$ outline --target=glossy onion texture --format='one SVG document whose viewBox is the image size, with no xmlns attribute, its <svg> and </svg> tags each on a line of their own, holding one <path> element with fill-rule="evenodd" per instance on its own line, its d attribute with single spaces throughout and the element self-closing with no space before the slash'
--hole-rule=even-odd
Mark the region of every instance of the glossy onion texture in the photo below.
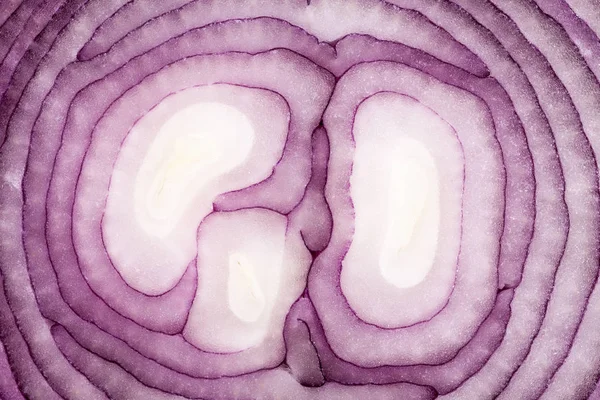
<svg viewBox="0 0 600 400">
<path fill-rule="evenodd" d="M 600 1 L 594 0 L 2 0 L 0 12 L 0 399 L 457 399 L 600 399 L 600 206 L 598 153 L 600 149 Z"/>
</svg>

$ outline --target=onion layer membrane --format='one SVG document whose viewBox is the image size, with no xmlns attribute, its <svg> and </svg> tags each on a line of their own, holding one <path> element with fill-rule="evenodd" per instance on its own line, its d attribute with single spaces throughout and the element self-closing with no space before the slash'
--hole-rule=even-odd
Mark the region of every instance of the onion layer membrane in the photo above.
<svg viewBox="0 0 600 400">
<path fill-rule="evenodd" d="M 600 197 L 597 153 L 600 149 L 600 6 L 596 0 L 410 0 L 210 1 L 188 0 L 5 0 L 0 11 L 0 398 L 13 399 L 539 399 L 600 399 L 600 292 L 597 287 L 600 261 Z"/>
</svg>

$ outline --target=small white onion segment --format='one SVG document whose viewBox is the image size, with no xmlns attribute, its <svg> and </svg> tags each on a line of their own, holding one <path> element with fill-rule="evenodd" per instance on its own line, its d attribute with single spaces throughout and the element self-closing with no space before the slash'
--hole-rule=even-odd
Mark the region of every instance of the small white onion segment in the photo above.
<svg viewBox="0 0 600 400">
<path fill-rule="evenodd" d="M 289 230 L 287 217 L 268 209 L 254 208 L 228 212 L 215 212 L 206 217 L 200 226 L 198 236 L 198 289 L 183 334 L 186 340 L 202 350 L 220 353 L 238 352 L 260 344 L 271 343 L 266 349 L 272 350 L 281 347 L 283 340 L 283 327 L 288 310 L 305 288 L 308 271 L 312 259 L 298 231 Z"/>
<path fill-rule="evenodd" d="M 167 97 L 137 122 L 132 128 L 122 146 L 112 174 L 105 212 L 102 221 L 103 239 L 113 264 L 129 286 L 147 295 L 160 295 L 175 286 L 196 254 L 196 233 L 200 221 L 213 210 L 213 201 L 219 194 L 244 188 L 266 179 L 282 154 L 289 123 L 289 109 L 283 97 L 267 90 L 224 84 L 215 84 L 186 89 Z"/>
<path fill-rule="evenodd" d="M 387 281 L 400 288 L 412 287 L 423 281 L 433 266 L 439 228 L 439 196 L 438 173 L 434 159 L 422 143 L 409 137 L 398 137 L 398 147 L 385 158 L 386 165 L 388 165 L 389 187 L 387 210 L 389 217 L 385 222 L 387 226 L 380 254 L 380 267 L 382 275 Z"/>
<path fill-rule="evenodd" d="M 408 326 L 428 319 L 443 307 L 451 293 L 454 283 L 461 232 L 461 207 L 464 171 L 462 147 L 451 126 L 430 109 L 408 96 L 383 91 L 368 98 L 357 109 L 353 130 L 355 145 L 350 190 L 355 212 L 355 230 L 351 245 L 342 263 L 340 282 L 343 293 L 350 306 L 363 321 L 387 328 Z"/>
</svg>

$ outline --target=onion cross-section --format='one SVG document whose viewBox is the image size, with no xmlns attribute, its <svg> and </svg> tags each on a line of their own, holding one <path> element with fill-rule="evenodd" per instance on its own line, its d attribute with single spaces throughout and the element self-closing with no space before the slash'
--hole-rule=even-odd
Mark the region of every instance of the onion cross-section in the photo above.
<svg viewBox="0 0 600 400">
<path fill-rule="evenodd" d="M 383 92 L 372 96 L 361 103 L 356 113 L 353 132 L 356 147 L 350 183 L 350 193 L 355 211 L 355 230 L 348 252 L 343 260 L 340 278 L 342 291 L 353 310 L 365 321 L 387 328 L 410 325 L 430 318 L 445 305 L 454 285 L 461 232 L 461 208 L 464 170 L 462 148 L 451 126 L 432 111 L 415 100 L 403 95 Z"/>
<path fill-rule="evenodd" d="M 298 231 L 288 229 L 287 217 L 267 209 L 246 209 L 238 211 L 215 213 L 206 218 L 200 226 L 198 236 L 198 257 L 199 279 L 198 291 L 183 333 L 185 338 L 203 350 L 215 352 L 237 352 L 259 344 L 272 351 L 283 346 L 283 324 L 289 309 L 304 289 L 309 266 L 312 260 L 310 253 L 306 248 Z"/>
<path fill-rule="evenodd" d="M 104 242 L 115 267 L 131 287 L 150 295 L 162 294 L 174 286 L 196 254 L 195 232 L 200 221 L 211 211 L 214 200 L 221 193 L 248 187 L 268 177 L 272 167 L 281 156 L 289 122 L 289 110 L 283 99 L 272 92 L 230 85 L 213 85 L 188 89 L 168 97 L 137 122 L 128 135 L 119 154 L 112 176 L 103 223 Z M 272 116 L 268 122 L 259 116 L 266 109 Z"/>
</svg>

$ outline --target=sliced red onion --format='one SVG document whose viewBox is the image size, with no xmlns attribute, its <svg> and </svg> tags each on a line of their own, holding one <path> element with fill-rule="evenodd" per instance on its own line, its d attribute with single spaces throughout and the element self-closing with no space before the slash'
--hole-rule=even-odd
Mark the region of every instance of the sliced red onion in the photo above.
<svg viewBox="0 0 600 400">
<path fill-rule="evenodd" d="M 6 0 L 0 12 L 0 397 L 41 399 L 150 398 L 332 398 L 581 399 L 598 397 L 600 374 L 600 299 L 598 289 L 600 200 L 597 162 L 600 96 L 598 0 L 398 0 L 222 1 L 166 0 Z M 213 118 L 211 134 L 198 137 L 194 132 Z M 195 127 L 181 127 L 183 117 L 197 121 Z"/>
<path fill-rule="evenodd" d="M 47 78 L 62 68 L 47 58 L 37 70 L 43 70 L 44 65 L 51 68 L 44 74 L 38 73 L 34 81 L 30 81 L 26 93 L 20 99 L 21 105 L 13 116 L 1 150 L 3 179 L 11 185 L 7 190 L 2 190 L 2 213 L 3 217 L 2 236 L 7 242 L 2 247 L 2 256 L 1 261 L 4 283 L 7 290 L 2 297 L 7 299 L 9 313 L 19 317 L 19 326 L 9 334 L 16 343 L 24 339 L 25 353 L 16 350 L 26 364 L 28 358 L 23 358 L 22 354 L 30 354 L 37 367 L 26 368 L 23 377 L 27 377 L 24 393 L 36 393 L 35 397 L 53 398 L 53 389 L 66 397 L 75 387 L 80 394 L 88 398 L 101 398 L 101 392 L 93 386 L 66 361 L 47 334 L 47 327 L 38 310 L 39 305 L 34 297 L 27 269 L 27 261 L 22 247 L 15 244 L 22 243 L 22 213 L 17 211 L 22 207 L 22 192 L 18 190 L 23 173 L 29 138 L 29 133 L 24 136 L 19 132 L 30 132 L 35 114 L 35 102 L 39 104 L 49 89 Z M 63 41 L 57 44 L 57 57 L 68 63 L 68 52 Z M 110 7 L 88 7 L 91 14 L 101 18 L 104 12 L 110 12 Z M 8 353 L 17 348 L 11 343 Z M 82 17 L 78 20 L 85 22 L 86 17 Z M 9 341 L 3 340 L 4 344 L 8 346 Z M 40 334 L 45 336 L 41 341 Z M 43 375 L 40 369 L 45 371 Z"/>
<path fill-rule="evenodd" d="M 303 291 L 309 266 L 312 260 L 309 252 L 305 247 L 299 232 L 288 229 L 288 220 L 280 214 L 264 209 L 247 209 L 239 211 L 211 214 L 200 225 L 198 235 L 198 262 L 199 276 L 198 290 L 183 333 L 186 340 L 203 350 L 222 353 L 242 351 L 259 345 L 265 349 L 262 355 L 268 360 L 272 357 L 270 353 L 278 354 L 284 346 L 282 333 L 284 321 L 290 307 Z"/>
<path fill-rule="evenodd" d="M 563 379 L 573 380 L 577 377 L 584 380 L 595 379 L 600 363 L 600 351 L 593 351 L 593 346 L 586 350 L 585 356 L 594 367 L 578 368 L 575 374 L 568 374 L 569 363 L 563 363 L 568 353 L 574 356 L 573 337 L 581 326 L 581 321 L 590 299 L 591 292 L 597 282 L 600 251 L 599 222 L 598 161 L 595 155 L 600 149 L 600 143 L 593 134 L 600 128 L 600 118 L 597 111 L 600 107 L 600 86 L 578 51 L 555 21 L 551 20 L 536 7 L 525 5 L 510 4 L 508 8 L 500 8 L 515 21 L 525 37 L 537 47 L 553 66 L 553 70 L 564 86 L 565 91 L 572 99 L 572 112 L 566 111 L 566 115 L 578 118 L 589 143 L 586 162 L 594 164 L 594 174 L 589 181 L 579 177 L 573 181 L 574 191 L 588 196 L 577 204 L 577 211 L 570 221 L 577 245 L 567 246 L 563 259 L 565 267 L 558 270 L 555 286 L 540 333 L 532 345 L 532 351 L 517 372 L 507 389 L 536 394 L 546 389 L 545 384 L 529 385 L 523 390 L 524 382 L 534 379 L 538 382 L 551 379 L 562 363 Z M 577 383 L 567 388 L 559 383 L 548 387 L 543 397 L 577 396 L 581 389 Z M 591 338 L 583 332 L 578 336 L 583 340 Z M 596 307 L 590 307 L 590 313 L 597 314 Z M 541 354 L 553 352 L 551 357 L 547 355 L 542 359 Z M 561 120 L 563 130 L 568 122 Z M 549 33 L 554 39 L 548 40 Z"/>
<path fill-rule="evenodd" d="M 120 312 L 133 318 L 137 321 L 153 329 L 164 330 L 168 332 L 176 332 L 178 328 L 183 322 L 185 318 L 186 309 L 179 306 L 169 306 L 181 311 L 185 314 L 174 313 L 164 314 L 159 310 L 167 305 L 163 302 L 167 299 L 158 299 L 158 302 L 151 299 L 138 296 L 131 292 L 127 295 L 129 298 L 123 297 L 122 293 L 123 289 L 117 291 L 114 285 L 108 285 L 104 284 L 107 273 L 111 274 L 112 268 L 110 267 L 103 272 L 98 267 L 105 264 L 95 264 L 93 275 L 88 274 L 88 280 L 93 286 L 96 291 L 103 295 L 104 299 L 108 301 L 112 306 L 117 308 Z M 79 95 L 81 99 L 77 102 L 83 111 L 86 107 L 87 102 L 93 101 L 97 103 L 99 99 L 92 97 L 94 92 L 91 89 L 100 90 L 98 86 L 102 84 L 108 83 L 108 81 L 101 81 L 91 86 L 89 91 L 83 92 Z M 135 65 L 156 68 L 145 62 L 145 58 L 139 58 L 136 63 L 130 63 L 126 70 L 118 74 L 114 73 L 114 78 L 125 77 L 125 71 L 132 71 L 137 71 L 134 73 L 142 73 L 143 69 L 137 68 Z M 76 160 L 83 156 L 83 149 L 79 150 L 77 156 L 72 150 L 66 158 L 59 156 L 59 160 L 67 160 L 71 162 L 77 162 Z M 195 289 L 191 286 L 195 281 L 193 272 L 189 272 L 181 283 L 193 290 Z M 172 299 L 167 301 L 175 301 L 177 305 L 182 303 L 182 299 L 185 303 L 187 297 L 174 293 L 166 296 Z M 55 177 L 67 176 L 67 168 L 73 169 L 68 165 L 64 165 L 64 172 L 57 173 Z M 75 119 L 70 121 L 72 127 L 67 126 L 67 132 L 72 131 L 78 124 Z M 59 197 L 66 189 L 66 187 L 55 187 L 55 191 Z M 112 128 L 108 127 L 109 134 L 113 134 L 119 132 L 119 128 Z M 153 313 L 149 308 L 152 302 L 156 304 L 151 307 L 159 307 Z M 95 248 L 102 249 L 102 247 L 88 246 L 86 253 Z M 118 283 L 121 279 L 114 276 L 108 280 L 115 282 L 115 277 Z M 72 187 L 75 182 L 71 180 L 65 182 Z M 130 304 L 139 304 L 140 308 L 132 308 Z M 88 223 L 93 222 L 93 219 L 85 219 L 84 222 Z M 86 242 L 92 238 L 86 232 Z M 68 198 L 60 201 L 66 200 L 65 206 L 69 206 Z M 117 117 L 116 119 L 112 119 L 113 123 L 123 117 Z M 90 93 L 87 98 L 81 95 L 85 93 Z M 185 51 L 190 52 L 189 47 L 184 47 Z M 181 286 L 181 290 L 189 292 L 189 289 L 185 289 Z M 59 162 L 56 167 L 61 169 L 61 163 Z M 117 144 L 123 139 L 117 139 L 117 142 L 112 143 Z M 98 245 L 103 246 L 98 237 Z M 98 189 L 97 184 L 95 184 L 91 187 Z M 87 265 L 84 258 L 83 268 Z M 60 236 L 62 231 L 54 233 Z M 68 217 L 69 214 L 63 213 L 64 217 Z M 98 221 L 102 214 L 97 214 Z M 111 122 L 111 118 L 103 118 Z M 57 228 L 62 229 L 62 225 L 58 225 Z M 99 127 L 106 126 L 100 123 Z M 106 134 L 99 133 L 100 137 Z M 86 215 L 92 216 L 87 211 Z M 98 261 L 98 255 L 94 258 Z M 62 152 L 69 150 L 65 148 Z M 149 53 L 148 58 L 153 54 Z M 227 46 L 227 42 L 222 44 Z M 124 125 L 120 125 L 122 130 Z M 99 254 L 100 258 L 104 255 Z M 130 298 L 132 297 L 137 297 L 137 299 Z M 185 44 L 191 42 L 183 42 Z M 86 177 L 86 173 L 82 176 Z M 100 208 L 97 212 L 101 212 Z M 134 120 L 137 117 L 133 116 Z M 215 27 L 211 27 L 213 30 Z M 128 110 L 126 107 L 124 110 Z M 74 273 L 78 273 L 76 270 Z"/>
<path fill-rule="evenodd" d="M 89 307 L 81 308 L 85 304 L 79 303 L 75 303 L 75 298 L 81 298 L 82 292 L 78 293 L 71 288 L 65 288 L 73 299 L 73 303 L 80 314 L 85 318 L 94 320 L 98 322 L 105 321 L 100 325 L 109 331 L 113 334 L 124 339 L 139 350 L 148 355 L 162 360 L 170 366 L 180 365 L 178 368 L 188 372 L 189 374 L 200 375 L 218 376 L 222 371 L 227 370 L 233 373 L 230 369 L 232 364 L 228 362 L 228 357 L 220 357 L 217 355 L 207 355 L 208 359 L 213 359 L 214 363 L 207 363 L 200 366 L 192 360 L 178 361 L 176 355 L 185 352 L 190 352 L 190 346 L 176 337 L 159 337 L 152 341 L 146 342 L 138 340 L 135 336 L 134 332 L 138 331 L 137 335 L 152 336 L 149 332 L 144 332 L 134 326 L 121 318 L 107 320 L 105 314 L 108 310 L 101 312 L 102 307 L 96 311 L 96 307 L 89 309 Z M 209 56 L 202 58 L 189 59 L 186 63 L 180 65 L 185 66 L 190 63 L 195 63 L 195 69 L 209 68 L 220 60 L 229 60 L 232 66 L 237 58 L 239 64 L 244 65 L 247 70 L 249 56 L 245 55 L 225 55 L 223 56 Z M 276 59 L 280 61 L 280 57 L 284 57 L 289 56 L 293 58 L 292 53 L 285 53 L 281 51 L 263 54 L 254 56 L 256 68 L 267 66 Z M 241 74 L 237 79 L 247 79 L 243 82 L 248 85 L 260 85 L 264 86 L 265 82 L 269 82 L 268 78 L 266 80 L 253 81 L 252 78 L 242 78 L 249 72 L 242 72 L 243 68 L 238 68 Z M 300 64 L 295 69 L 298 77 L 302 77 L 301 72 L 303 67 L 306 68 L 306 73 L 312 73 L 312 69 L 311 64 L 299 58 Z M 165 74 L 160 74 L 153 78 L 156 85 L 160 85 L 161 80 L 164 75 L 169 73 L 173 76 L 178 76 L 179 71 L 175 66 L 166 70 Z M 118 132 L 118 126 L 113 127 L 100 124 L 99 127 L 100 132 L 98 137 L 103 138 L 109 137 L 108 134 L 102 134 L 102 130 L 106 129 L 107 132 Z M 262 362 L 258 359 L 254 358 L 254 363 L 243 366 L 241 366 L 240 372 L 262 367 Z M 113 290 L 113 286 L 104 282 L 105 291 Z M 157 340 L 165 343 L 164 347 L 157 347 L 154 345 Z M 125 114 L 132 122 L 136 120 L 135 114 L 129 115 Z M 152 96 L 145 96 L 146 101 L 153 105 Z M 117 118 L 109 120 L 123 122 L 123 118 Z M 127 96 L 123 98 L 122 104 L 127 105 Z M 133 109 L 130 107 L 121 108 L 128 112 Z M 290 99 L 290 102 L 296 110 L 296 104 Z M 55 247 L 53 251 L 61 251 L 59 247 Z M 86 286 L 82 286 L 77 289 L 82 291 Z M 300 149 L 295 149 L 296 154 L 299 154 Z M 93 300 L 99 307 L 98 300 Z M 294 121 L 291 121 L 292 127 L 294 127 Z M 116 299 L 124 304 L 122 299 Z M 289 97 L 286 93 L 284 90 L 283 94 Z M 160 94 L 154 94 L 154 96 L 160 96 Z M 178 301 L 177 296 L 173 300 Z M 116 145 L 121 141 L 117 140 Z M 285 72 L 285 68 L 280 71 Z M 166 343 L 171 343 L 170 345 L 166 345 Z M 259 350 L 253 350 L 255 353 Z M 60 253 L 56 254 L 61 257 Z M 72 330 L 73 325 L 70 324 Z M 278 64 L 283 66 L 283 63 Z M 182 78 L 185 79 L 185 74 Z M 325 78 L 327 76 L 321 75 Z M 226 71 L 221 73 L 227 73 Z"/>
<path fill-rule="evenodd" d="M 356 221 L 352 241 L 342 264 L 340 283 L 343 294 L 352 310 L 364 321 L 385 328 L 393 328 L 412 325 L 429 319 L 445 306 L 454 287 L 461 232 L 461 218 L 464 172 L 462 147 L 452 127 L 432 110 L 407 96 L 383 92 L 370 96 L 358 106 L 354 119 L 353 134 L 355 149 L 350 186 Z M 370 296 L 374 292 L 378 292 L 379 296 Z"/>
<path fill-rule="evenodd" d="M 114 328 L 113 327 L 113 329 L 114 329 Z"/>
<path fill-rule="evenodd" d="M 331 240 L 328 247 L 316 260 L 309 279 L 309 291 L 332 347 L 342 359 L 364 366 L 428 363 L 438 363 L 448 360 L 469 340 L 492 307 L 496 292 L 497 272 L 495 267 L 498 254 L 502 215 L 496 207 L 502 209 L 504 173 L 500 159 L 500 150 L 493 133 L 492 123 L 487 110 L 480 100 L 463 91 L 441 83 L 415 70 L 391 62 L 373 62 L 359 65 L 349 70 L 339 82 L 324 118 L 332 149 L 329 165 L 329 178 L 326 188 L 326 196 L 331 208 L 334 222 Z M 447 306 L 429 322 L 395 330 L 386 330 L 366 323 L 358 318 L 346 302 L 338 285 L 347 247 L 354 234 L 352 200 L 348 190 L 354 151 L 352 137 L 353 121 L 356 108 L 364 98 L 381 91 L 392 91 L 414 97 L 427 107 L 431 108 L 456 129 L 458 137 L 462 144 L 465 161 L 465 183 L 462 220 L 463 234 L 456 286 Z M 456 117 L 465 112 L 463 107 L 480 114 L 477 120 L 466 120 Z M 371 293 L 386 290 L 374 284 L 370 289 Z M 412 293 L 414 301 L 419 301 L 420 292 Z M 399 311 L 384 308 L 392 316 Z M 481 208 L 474 205 L 483 203 L 491 206 Z M 469 191 L 472 184 L 478 191 Z"/>
<path fill-rule="evenodd" d="M 109 151 L 104 143 L 119 127 L 113 126 L 97 131 L 98 144 L 93 143 L 81 174 L 74 218 L 82 220 L 83 226 L 75 232 L 76 245 L 81 242 L 79 257 L 84 258 L 90 243 L 89 234 L 102 218 L 103 240 L 94 240 L 104 244 L 113 264 L 128 285 L 146 294 L 157 295 L 172 289 L 196 254 L 196 232 L 198 224 L 212 209 L 212 203 L 219 194 L 247 187 L 268 178 L 282 154 L 286 140 L 290 112 L 284 98 L 269 91 L 225 85 L 210 85 L 180 91 L 164 99 L 133 126 L 122 145 Z M 114 169 L 99 182 L 94 171 L 119 152 Z M 97 221 L 89 221 L 91 205 L 106 192 L 106 184 L 110 180 L 106 205 L 96 206 Z M 82 261 L 90 272 L 104 256 L 104 247 L 99 247 L 99 256 Z M 146 98 L 153 98 L 151 93 L 160 82 L 148 86 Z M 122 122 L 118 111 L 110 116 Z M 140 248 L 140 253 L 130 253 L 130 248 Z M 120 144 L 120 136 L 108 141 Z M 126 99 L 120 107 L 131 108 Z M 261 116 L 269 109 L 269 120 Z M 174 78 L 171 85 L 177 85 Z M 173 70 L 169 75 L 176 76 Z"/>
<path fill-rule="evenodd" d="M 380 60 L 386 60 L 400 62 L 425 72 L 448 84 L 467 90 L 484 100 L 493 116 L 497 137 L 503 151 L 504 166 L 507 176 L 505 217 L 498 271 L 499 277 L 498 288 L 514 287 L 519 283 L 530 237 L 532 233 L 535 210 L 533 202 L 535 182 L 530 157 L 529 144 L 523 132 L 523 128 L 510 103 L 511 101 L 501 86 L 491 79 L 480 79 L 457 68 L 447 65 L 428 55 L 397 43 L 385 42 L 360 35 L 353 35 L 342 39 L 337 45 L 341 54 L 334 69 L 344 71 L 350 66 L 362 62 Z"/>
<path fill-rule="evenodd" d="M 456 393 L 456 398 L 463 398 L 467 395 L 474 396 L 485 393 L 499 393 L 514 370 L 518 368 L 530 345 L 530 338 L 535 335 L 543 314 L 544 304 L 553 284 L 553 270 L 548 268 L 549 264 L 543 261 L 539 264 L 530 257 L 532 264 L 526 265 L 525 270 L 527 276 L 521 284 L 523 294 L 516 297 L 513 307 L 515 319 L 511 321 L 505 340 L 498 353 L 491 359 L 482 372 L 473 378 Z M 534 112 L 539 106 L 534 99 L 533 105 L 529 99 L 532 92 L 523 72 L 527 73 L 540 92 L 541 104 L 547 111 L 547 115 L 555 125 L 557 115 L 550 110 L 563 109 L 555 104 L 556 98 L 547 97 L 551 89 L 556 89 L 555 83 L 546 86 L 540 83 L 539 74 L 544 72 L 531 60 L 538 60 L 540 55 L 523 45 L 514 53 L 521 65 L 522 71 L 509 60 L 503 63 L 508 66 L 508 71 L 498 71 L 498 77 L 516 100 L 523 103 L 529 100 L 530 106 L 516 108 L 522 113 L 526 112 L 530 115 L 526 121 L 526 129 L 535 132 L 537 127 L 548 130 L 543 114 L 537 117 Z M 533 254 L 549 258 L 559 261 L 562 254 L 561 247 L 547 244 L 560 242 L 561 231 L 556 229 L 568 230 L 566 216 L 562 218 L 557 215 L 549 220 L 537 217 L 536 222 L 543 221 L 547 228 L 534 236 Z M 563 162 L 570 166 L 565 172 L 563 180 L 571 181 L 569 174 L 576 172 L 582 176 L 590 163 L 577 163 L 577 159 L 571 161 L 568 157 L 583 155 L 579 149 L 587 147 L 580 141 L 569 150 L 559 146 L 559 154 Z M 563 130 L 556 130 L 557 145 L 568 145 L 563 139 L 574 137 L 574 134 L 562 135 Z M 508 31 L 505 25 L 495 32 L 504 35 Z M 548 237 L 551 241 L 542 240 L 538 245 L 535 237 Z M 496 47 L 496 43 L 488 41 L 483 45 L 489 50 L 491 45 Z M 547 167 L 542 171 L 550 171 L 559 176 L 557 170 Z M 550 178 L 549 173 L 539 173 L 539 177 Z M 537 207 L 542 212 L 546 211 L 547 207 Z M 572 208 L 577 201 L 573 199 L 570 203 Z M 495 18 L 493 23 L 500 23 L 501 19 Z M 500 60 L 496 60 L 496 65 L 501 65 Z M 554 213 L 559 210 L 553 205 Z M 577 195 L 572 190 L 570 196 Z M 545 196 L 540 199 L 552 199 Z M 571 242 L 579 240 L 571 238 Z M 533 301 L 537 306 L 531 306 Z M 574 222 L 571 217 L 570 224 Z"/>
</svg>

